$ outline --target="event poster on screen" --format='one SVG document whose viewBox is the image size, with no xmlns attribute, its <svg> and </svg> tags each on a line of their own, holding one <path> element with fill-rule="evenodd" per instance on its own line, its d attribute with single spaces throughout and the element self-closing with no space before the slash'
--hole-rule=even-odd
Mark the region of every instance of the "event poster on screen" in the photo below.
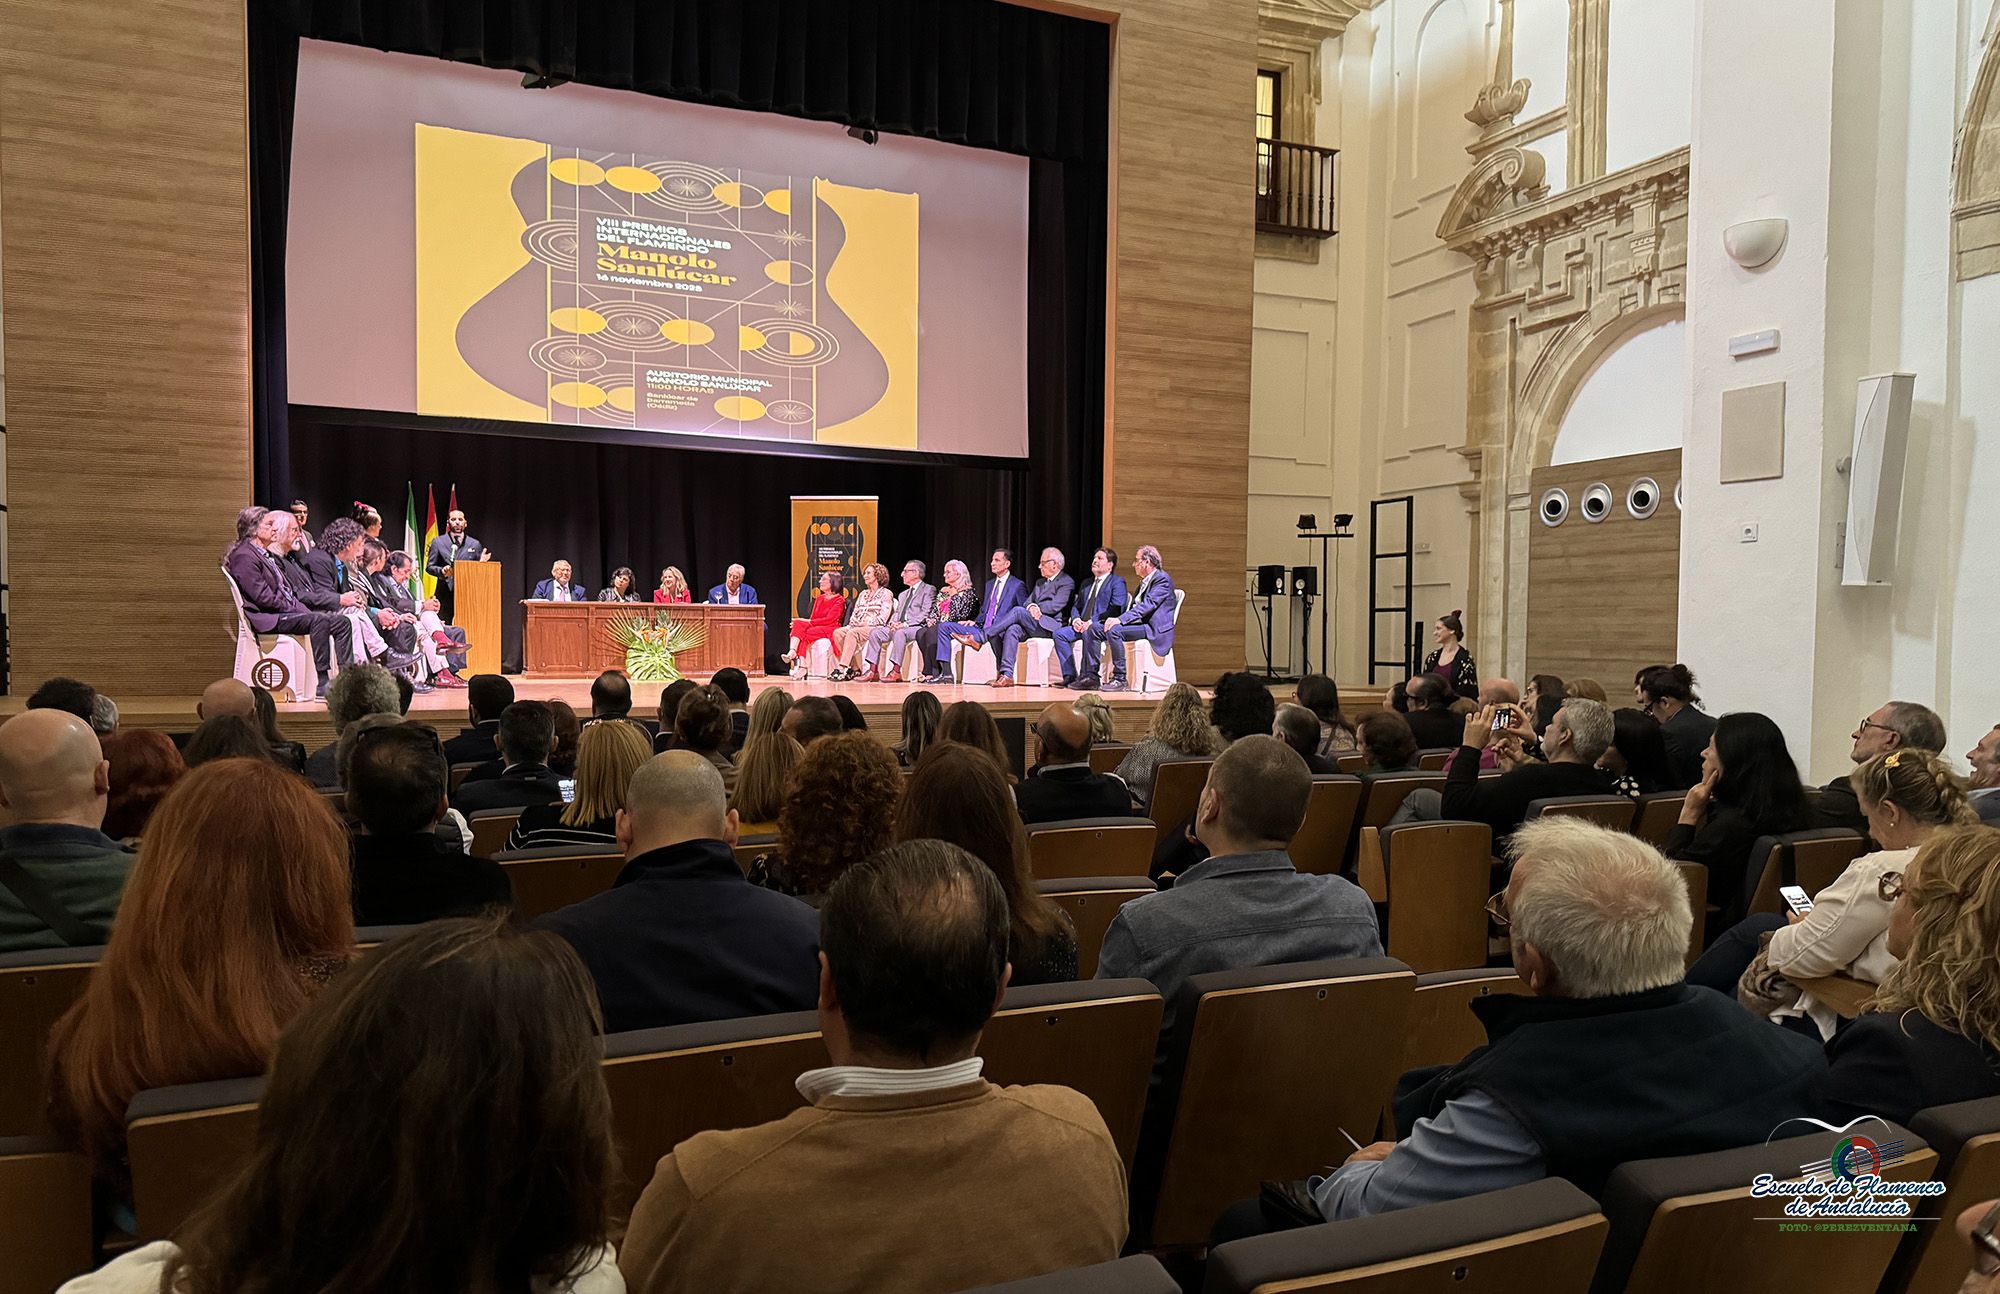
<svg viewBox="0 0 2000 1294">
<path fill-rule="evenodd" d="M 771 174 L 688 159 L 593 153 L 531 140 L 418 124 L 414 131 L 418 414 L 626 426 L 898 449 L 917 447 L 920 195 L 840 184 L 825 177 Z"/>
</svg>

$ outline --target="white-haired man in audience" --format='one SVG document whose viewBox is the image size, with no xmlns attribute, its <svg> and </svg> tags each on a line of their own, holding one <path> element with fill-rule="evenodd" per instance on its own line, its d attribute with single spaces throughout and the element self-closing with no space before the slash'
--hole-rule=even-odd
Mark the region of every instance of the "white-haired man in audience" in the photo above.
<svg viewBox="0 0 2000 1294">
<path fill-rule="evenodd" d="M 2000 724 L 1986 732 L 1967 756 L 1971 769 L 1969 780 L 1971 803 L 1981 820 L 1990 823 L 2000 823 Z"/>
<path fill-rule="evenodd" d="M 369 715 L 398 716 L 401 712 L 400 697 L 394 676 L 380 665 L 367 664 L 345 667 L 329 684 L 326 695 L 329 720 L 334 728 L 336 739 L 308 756 L 305 773 L 314 786 L 331 789 L 340 785 L 336 767 L 339 735 L 359 719 Z"/>
<path fill-rule="evenodd" d="M 1611 745 L 1616 727 L 1607 706 L 1578 698 L 1567 701 L 1542 734 L 1541 745 L 1545 758 L 1537 761 L 1522 754 L 1522 746 L 1533 737 L 1518 709 L 1511 713 L 1512 727 L 1504 727 L 1497 742 L 1493 724 L 1502 713 L 1494 707 L 1486 707 L 1465 718 L 1461 745 L 1450 763 L 1442 792 L 1420 789 L 1409 794 L 1393 823 L 1444 819 L 1483 822 L 1492 830 L 1496 849 L 1503 849 L 1507 836 L 1523 823 L 1529 803 L 1542 798 L 1612 793 L 1612 783 L 1595 763 Z M 1501 777 L 1482 780 L 1478 775 L 1480 754 L 1489 747 L 1497 748 Z"/>
<path fill-rule="evenodd" d="M 1725 997 L 1683 983 L 1692 914 L 1686 883 L 1655 849 L 1638 838 L 1565 817 L 1525 823 L 1513 836 L 1511 881 L 1488 909 L 1507 931 L 1514 965 L 1529 995 L 1492 995 L 1472 1003 L 1489 1041 L 1455 1065 L 1404 1075 L 1395 1103 L 1396 1125 L 1408 1135 L 1360 1148 L 1330 1175 L 1286 1185 L 1283 1205 L 1237 1205 L 1220 1228 L 1225 1235 L 1382 1213 L 1560 1176 L 1596 1195 L 1616 1166 L 1629 1160 L 1706 1152 L 1763 1142 L 1783 1121 L 1803 1114 L 1806 1086 L 1826 1065 L 1817 1041 L 1764 1022 Z"/>
<path fill-rule="evenodd" d="M 1851 760 L 1857 767 L 1878 755 L 1907 747 L 1937 754 L 1942 752 L 1948 739 L 1943 721 L 1931 708 L 1915 702 L 1892 700 L 1883 704 L 1861 721 L 1852 734 Z M 1855 791 L 1847 775 L 1842 775 L 1820 788 L 1814 808 L 1814 821 L 1817 826 L 1847 828 L 1865 833 L 1868 828 Z"/>
</svg>

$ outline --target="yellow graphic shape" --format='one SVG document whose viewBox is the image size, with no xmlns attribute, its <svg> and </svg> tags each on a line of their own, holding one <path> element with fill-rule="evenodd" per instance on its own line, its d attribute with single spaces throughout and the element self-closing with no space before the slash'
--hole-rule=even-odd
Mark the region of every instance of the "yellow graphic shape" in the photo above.
<svg viewBox="0 0 2000 1294">
<path fill-rule="evenodd" d="M 509 191 L 514 178 L 524 166 L 548 161 L 548 147 L 543 143 L 418 124 L 415 128 L 416 306 L 417 414 L 545 422 L 545 405 L 526 401 L 494 385 L 472 368 L 457 349 L 456 332 L 466 312 L 532 260 L 521 241 L 526 225 Z"/>
<path fill-rule="evenodd" d="M 580 335 L 588 335 L 603 331 L 607 326 L 607 320 L 596 311 L 582 307 L 566 307 L 554 310 L 549 317 L 551 326 L 560 331 Z"/>
<path fill-rule="evenodd" d="M 812 353 L 816 348 L 818 344 L 811 335 L 801 332 L 794 331 L 786 334 L 786 342 L 789 353 L 795 356 L 804 356 Z"/>
<path fill-rule="evenodd" d="M 556 180 L 569 185 L 581 187 L 595 186 L 605 181 L 607 172 L 597 163 L 573 156 L 553 159 L 549 165 L 549 174 Z"/>
<path fill-rule="evenodd" d="M 767 337 L 760 330 L 747 326 L 740 326 L 738 343 L 740 351 L 755 351 L 761 349 L 766 345 Z"/>
<path fill-rule="evenodd" d="M 778 260 L 766 264 L 764 268 L 765 275 L 776 283 L 784 285 L 801 285 L 812 281 L 813 275 L 812 268 L 800 262 L 788 260 Z"/>
<path fill-rule="evenodd" d="M 593 409 L 605 403 L 608 397 L 604 389 L 590 382 L 560 382 L 550 385 L 550 396 L 556 403 L 579 409 Z"/>
<path fill-rule="evenodd" d="M 714 187 L 713 195 L 716 199 L 732 207 L 740 208 L 757 205 L 763 201 L 763 196 L 755 187 L 735 182 L 727 182 Z"/>
<path fill-rule="evenodd" d="M 726 396 L 716 400 L 714 406 L 716 411 L 722 418 L 734 421 L 750 421 L 763 417 L 766 410 L 765 405 L 756 399 L 745 396 Z"/>
<path fill-rule="evenodd" d="M 883 357 L 887 373 L 884 394 L 875 404 L 844 422 L 819 428 L 816 437 L 819 442 L 887 448 L 915 448 L 917 444 L 919 202 L 917 195 L 859 188 L 816 178 L 814 197 L 841 219 L 846 239 L 824 276 L 824 291 Z"/>
<path fill-rule="evenodd" d="M 715 336 L 714 329 L 708 324 L 695 320 L 675 319 L 661 325 L 660 331 L 668 340 L 687 345 L 704 345 L 713 340 Z"/>
<path fill-rule="evenodd" d="M 613 408 L 628 413 L 632 412 L 635 407 L 635 392 L 633 387 L 627 386 L 613 388 L 607 392 L 606 400 Z"/>
<path fill-rule="evenodd" d="M 763 206 L 776 213 L 790 215 L 792 207 L 791 194 L 789 189 L 775 189 L 766 193 L 763 200 Z"/>
<path fill-rule="evenodd" d="M 640 167 L 632 166 L 617 166 L 605 171 L 605 181 L 615 188 L 624 192 L 641 195 L 658 191 L 664 183 L 658 174 Z"/>
</svg>

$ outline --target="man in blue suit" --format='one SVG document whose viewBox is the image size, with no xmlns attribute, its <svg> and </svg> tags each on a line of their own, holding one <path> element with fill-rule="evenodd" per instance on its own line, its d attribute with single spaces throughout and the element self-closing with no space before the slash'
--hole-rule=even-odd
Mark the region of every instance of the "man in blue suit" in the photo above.
<svg viewBox="0 0 2000 1294">
<path fill-rule="evenodd" d="M 712 604 L 747 605 L 760 603 L 760 599 L 755 588 L 744 583 L 745 569 L 739 564 L 733 564 L 727 568 L 725 582 L 710 589 L 706 601 Z"/>
<path fill-rule="evenodd" d="M 1035 583 L 1026 603 L 1002 618 L 991 633 L 977 630 L 973 636 L 977 641 L 998 640 L 998 674 L 992 685 L 996 687 L 1009 687 L 1015 684 L 1015 665 L 1021 644 L 1029 637 L 1050 637 L 1073 599 L 1075 586 L 1073 578 L 1065 572 L 1066 559 L 1060 549 L 1049 547 L 1042 550 L 1038 567 L 1040 577 Z"/>
<path fill-rule="evenodd" d="M 567 560 L 559 559 L 552 565 L 551 578 L 539 581 L 532 594 L 532 599 L 562 602 L 581 602 L 590 600 L 586 589 L 572 580 L 572 565 Z"/>
<path fill-rule="evenodd" d="M 1063 673 L 1063 686 L 1074 689 L 1093 690 L 1098 684 L 1098 645 L 1087 638 L 1091 631 L 1102 631 L 1107 621 L 1123 615 L 1130 601 L 1127 581 L 1116 571 L 1117 553 L 1108 547 L 1100 547 L 1094 552 L 1091 564 L 1091 579 L 1077 588 L 1067 622 L 1056 625 L 1052 632 L 1058 663 Z M 1086 641 L 1083 649 L 1085 668 L 1081 676 L 1077 672 L 1071 646 L 1081 640 Z"/>
<path fill-rule="evenodd" d="M 971 645 L 978 645 L 997 635 L 999 625 L 1008 615 L 1025 604 L 1027 597 L 1026 585 L 1011 573 L 1012 553 L 1010 549 L 996 548 L 989 563 L 993 577 L 986 586 L 975 623 L 942 621 L 937 625 L 933 672 L 922 681 L 934 684 L 949 681 L 951 656 L 949 643 L 955 640 Z"/>
<path fill-rule="evenodd" d="M 1103 687 L 1105 691 L 1127 691 L 1125 642 L 1144 637 L 1157 655 L 1164 655 L 1173 645 L 1177 602 L 1173 580 L 1163 568 L 1158 548 L 1143 544 L 1136 552 L 1133 570 L 1140 580 L 1123 615 L 1106 618 L 1102 625 L 1091 625 L 1084 633 L 1083 658 L 1086 672 L 1095 675 L 1099 644 L 1109 647 L 1114 677 Z"/>
</svg>

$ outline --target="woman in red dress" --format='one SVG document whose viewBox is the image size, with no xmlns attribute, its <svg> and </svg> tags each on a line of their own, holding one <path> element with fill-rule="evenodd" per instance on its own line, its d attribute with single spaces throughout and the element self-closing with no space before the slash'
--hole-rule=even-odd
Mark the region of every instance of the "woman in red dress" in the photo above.
<svg viewBox="0 0 2000 1294">
<path fill-rule="evenodd" d="M 659 585 L 653 593 L 652 601 L 657 604 L 684 604 L 691 603 L 691 592 L 684 576 L 677 567 L 669 566 L 662 571 Z"/>
<path fill-rule="evenodd" d="M 790 627 L 790 645 L 782 660 L 797 674 L 803 673 L 805 656 L 813 642 L 832 639 L 834 630 L 841 624 L 846 606 L 841 573 L 828 571 L 822 574 L 809 619 L 792 619 Z"/>
</svg>

